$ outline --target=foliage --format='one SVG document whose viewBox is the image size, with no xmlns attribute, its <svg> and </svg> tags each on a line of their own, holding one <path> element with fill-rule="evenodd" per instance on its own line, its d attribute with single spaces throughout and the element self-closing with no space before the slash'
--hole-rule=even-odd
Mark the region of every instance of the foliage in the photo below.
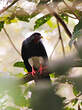
<svg viewBox="0 0 82 110">
<path fill-rule="evenodd" d="M 26 22 L 30 22 L 31 19 L 37 15 L 37 13 L 34 13 L 30 15 L 29 14 L 25 15 L 20 16 L 22 15 L 17 15 L 15 16 L 19 19 L 18 20 Z"/>
<path fill-rule="evenodd" d="M 61 14 L 60 16 L 67 24 L 68 22 L 68 16 L 64 14 Z"/>
<path fill-rule="evenodd" d="M 16 67 L 25 68 L 24 62 L 20 61 L 18 62 L 17 62 L 12 66 Z"/>
<path fill-rule="evenodd" d="M 55 94 L 54 93 L 54 88 L 52 87 L 48 84 L 50 82 L 42 81 L 44 82 L 39 82 L 36 87 L 35 86 L 32 90 L 32 94 L 33 92 L 31 99 L 31 105 L 33 109 L 34 110 L 50 110 L 52 107 L 52 110 L 57 110 L 61 109 L 62 110 L 63 105 L 62 101 L 64 100 L 62 98 Z M 45 87 L 46 85 L 46 89 Z"/>
<path fill-rule="evenodd" d="M 80 92 L 76 89 L 78 88 L 73 87 L 73 92 L 76 97 L 79 93 Z"/>
<path fill-rule="evenodd" d="M 82 19 L 80 19 L 78 24 L 74 27 L 74 29 L 71 40 L 70 39 L 69 46 L 71 47 L 75 40 L 80 38 L 82 35 Z"/>
<path fill-rule="evenodd" d="M 74 99 L 72 102 L 73 106 L 75 106 L 77 104 L 78 100 L 79 99 Z"/>
<path fill-rule="evenodd" d="M 20 109 L 12 107 L 13 106 L 9 106 L 5 109 L 8 110 L 20 110 Z"/>
<path fill-rule="evenodd" d="M 8 95 L 8 98 L 6 99 L 6 103 L 4 102 L 2 103 L 5 103 L 6 109 L 7 110 L 21 110 L 12 106 L 7 106 L 7 103 L 9 103 L 9 102 L 16 105 L 16 107 L 27 107 L 28 106 L 29 107 L 30 102 L 29 104 L 29 99 L 25 98 L 25 94 L 26 96 L 25 91 L 26 91 L 28 86 L 24 87 L 26 86 L 23 86 L 23 88 L 18 84 L 17 80 L 9 77 L 9 78 L 4 77 L 0 77 L 0 83 L 1 81 L 0 85 L 1 89 L 0 90 L 0 95 L 1 97 L 0 98 L 3 99 L 4 99 L 4 96 Z M 1 108 L 2 109 L 5 107 L 1 105 L 0 109 Z M 28 88 L 27 94 L 28 94 L 29 89 Z M 4 81 L 5 79 L 5 83 L 3 83 Z"/>
<path fill-rule="evenodd" d="M 35 21 L 34 30 L 38 28 L 49 20 L 52 16 L 49 14 L 46 15 L 40 18 Z"/>
</svg>

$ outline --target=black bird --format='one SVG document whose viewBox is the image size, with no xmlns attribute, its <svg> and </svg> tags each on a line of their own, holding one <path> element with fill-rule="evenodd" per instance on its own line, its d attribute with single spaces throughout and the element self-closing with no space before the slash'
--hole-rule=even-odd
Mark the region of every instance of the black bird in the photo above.
<svg viewBox="0 0 82 110">
<path fill-rule="evenodd" d="M 43 44 L 41 40 L 42 37 L 40 33 L 35 33 L 33 34 L 29 37 L 24 40 L 22 44 L 22 48 L 21 51 L 22 57 L 24 61 L 25 66 L 29 73 L 30 73 L 34 76 L 37 70 L 38 71 L 41 73 L 42 73 L 42 70 L 45 69 L 46 65 L 45 67 L 47 60 L 48 62 L 48 57 L 45 49 Z"/>
</svg>

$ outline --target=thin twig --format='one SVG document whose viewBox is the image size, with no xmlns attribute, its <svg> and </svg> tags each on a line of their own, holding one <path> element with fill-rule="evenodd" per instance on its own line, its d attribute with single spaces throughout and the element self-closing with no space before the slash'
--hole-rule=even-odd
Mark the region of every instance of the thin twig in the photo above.
<svg viewBox="0 0 82 110">
<path fill-rule="evenodd" d="M 65 57 L 65 51 L 63 41 L 61 34 L 60 27 L 57 19 L 58 30 L 59 34 L 59 38 L 61 42 L 63 54 Z"/>
<path fill-rule="evenodd" d="M 63 27 L 66 33 L 71 40 L 72 35 L 66 24 L 54 10 L 53 12 L 53 9 L 48 5 L 46 5 L 46 6 L 48 10 L 52 16 L 56 16 L 55 17 L 60 23 Z M 78 47 L 76 41 L 74 43 L 75 48 L 77 49 Z"/>
<path fill-rule="evenodd" d="M 71 18 L 76 19 L 78 19 L 65 13 L 64 15 L 65 15 Z"/>
<path fill-rule="evenodd" d="M 74 98 L 70 100 L 66 103 L 65 102 L 65 106 L 72 102 L 74 100 L 78 99 L 79 100 L 78 96 L 79 98 L 82 94 L 81 92 L 79 95 L 78 95 Z"/>
<path fill-rule="evenodd" d="M 11 44 L 18 54 L 21 56 L 21 54 L 15 46 L 10 37 L 5 28 L 3 28 L 4 31 Z"/>
<path fill-rule="evenodd" d="M 56 48 L 60 40 L 58 37 L 58 41 L 56 43 L 50 56 L 50 60 L 52 56 L 54 52 L 54 51 Z"/>
<path fill-rule="evenodd" d="M 79 21 L 79 18 L 73 11 L 67 4 L 64 0 L 63 1 L 63 3 L 67 6 L 65 7 L 69 7 L 67 8 L 72 12 L 73 16 L 74 14 L 75 16 Z"/>
<path fill-rule="evenodd" d="M 72 35 L 70 31 L 65 23 L 55 11 L 53 11 L 53 9 L 48 5 L 46 5 L 46 6 L 48 10 L 52 16 L 56 16 L 55 17 L 60 23 L 63 27 L 65 31 L 71 40 Z"/>
<path fill-rule="evenodd" d="M 17 2 L 20 0 L 14 0 L 10 5 L 6 7 L 1 10 L 0 9 L 0 14 L 1 14 L 11 7 L 12 6 Z"/>
<path fill-rule="evenodd" d="M 62 9 L 61 11 L 57 5 L 57 9 L 63 13 L 65 15 L 71 18 L 76 19 L 78 18 L 71 16 L 63 11 Z"/>
</svg>

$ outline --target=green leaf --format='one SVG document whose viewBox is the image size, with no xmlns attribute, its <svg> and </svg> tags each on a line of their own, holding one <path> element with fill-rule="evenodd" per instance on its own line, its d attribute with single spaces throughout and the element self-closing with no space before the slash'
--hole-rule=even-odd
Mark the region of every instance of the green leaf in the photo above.
<svg viewBox="0 0 82 110">
<path fill-rule="evenodd" d="M 71 39 L 69 43 L 70 48 L 71 48 L 73 43 L 74 43 L 75 39 L 78 38 L 82 37 L 82 29 L 80 29 L 80 30 L 73 34 Z"/>
<path fill-rule="evenodd" d="M 22 15 L 24 16 L 19 15 L 15 16 L 21 21 L 28 22 L 31 22 L 29 21 L 39 13 L 34 13 L 30 15 Z"/>
<path fill-rule="evenodd" d="M 25 68 L 24 62 L 20 61 L 18 62 L 17 62 L 12 66 L 16 67 Z"/>
<path fill-rule="evenodd" d="M 5 109 L 8 110 L 20 110 L 20 109 L 9 106 Z"/>
<path fill-rule="evenodd" d="M 79 93 L 79 92 L 76 87 L 73 87 L 73 92 L 76 97 Z"/>
<path fill-rule="evenodd" d="M 6 20 L 5 21 L 6 24 L 16 23 L 17 21 L 17 19 L 15 18 L 9 18 Z"/>
<path fill-rule="evenodd" d="M 4 15 L 0 17 L 0 21 L 4 21 L 4 23 L 9 24 L 18 22 L 17 21 L 17 20 L 13 14 L 12 15 L 10 14 L 8 15 Z"/>
<path fill-rule="evenodd" d="M 0 21 L 0 32 L 4 26 L 4 21 Z"/>
<path fill-rule="evenodd" d="M 66 14 L 61 14 L 60 16 L 62 19 L 63 20 L 67 23 L 68 23 L 68 16 L 64 15 Z"/>
<path fill-rule="evenodd" d="M 82 29 L 82 17 L 79 21 L 79 22 L 74 28 L 73 34 L 76 33 L 81 29 Z"/>
<path fill-rule="evenodd" d="M 30 16 L 28 15 L 25 15 L 21 16 L 16 16 L 20 21 L 24 21 L 29 22 L 29 20 Z"/>
<path fill-rule="evenodd" d="M 69 44 L 70 48 L 74 42 L 76 38 L 82 37 L 82 17 L 79 21 L 79 22 L 74 28 L 71 40 L 70 40 Z"/>
<path fill-rule="evenodd" d="M 46 15 L 40 18 L 35 21 L 34 30 L 38 28 L 49 20 L 51 19 L 49 18 L 53 17 L 49 14 Z"/>
<path fill-rule="evenodd" d="M 72 102 L 73 106 L 75 106 L 77 104 L 78 100 L 79 99 L 74 99 Z"/>
</svg>

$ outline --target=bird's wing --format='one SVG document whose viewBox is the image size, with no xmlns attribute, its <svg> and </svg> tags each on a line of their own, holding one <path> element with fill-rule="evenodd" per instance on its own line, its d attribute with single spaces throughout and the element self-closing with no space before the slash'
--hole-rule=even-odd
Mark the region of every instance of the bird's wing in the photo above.
<svg viewBox="0 0 82 110">
<path fill-rule="evenodd" d="M 47 52 L 46 51 L 44 46 L 42 42 L 39 42 L 40 52 L 40 56 L 41 56 L 45 59 L 43 60 L 48 60 Z"/>
<path fill-rule="evenodd" d="M 29 38 L 27 38 L 27 39 L 23 41 L 21 49 L 21 54 L 22 58 L 24 61 L 25 66 L 28 71 L 29 72 L 33 71 L 32 70 L 31 66 L 28 61 L 28 57 L 29 59 L 28 55 L 29 43 Z"/>
</svg>

